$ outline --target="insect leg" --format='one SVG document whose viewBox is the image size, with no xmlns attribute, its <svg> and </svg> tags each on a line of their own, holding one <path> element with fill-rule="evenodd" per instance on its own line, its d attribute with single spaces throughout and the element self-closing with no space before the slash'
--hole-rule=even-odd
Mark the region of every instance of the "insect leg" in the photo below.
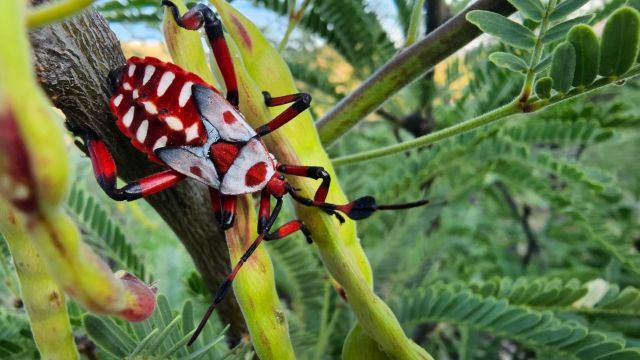
<svg viewBox="0 0 640 360">
<path fill-rule="evenodd" d="M 174 185 L 186 177 L 172 170 L 167 170 L 147 176 L 134 182 L 130 182 L 120 189 L 116 187 L 117 177 L 117 171 L 114 160 L 105 143 L 94 135 L 83 133 L 82 136 L 93 166 L 93 170 L 97 181 L 106 194 L 113 199 L 120 201 L 125 200 L 129 201 L 134 200 L 151 195 Z"/>
<path fill-rule="evenodd" d="M 203 4 L 196 5 L 181 16 L 177 7 L 174 3 L 168 0 L 163 0 L 161 5 L 169 7 L 176 22 L 180 27 L 191 30 L 196 30 L 204 26 L 205 32 L 224 80 L 227 92 L 227 101 L 237 107 L 239 103 L 237 83 L 235 72 L 228 46 L 225 40 L 221 22 L 210 8 Z"/>
<path fill-rule="evenodd" d="M 212 187 L 209 188 L 209 189 L 212 208 L 214 212 L 216 220 L 219 224 L 222 222 L 222 209 L 221 198 L 220 194 L 218 190 Z"/>
<path fill-rule="evenodd" d="M 340 205 L 317 201 L 306 198 L 299 195 L 289 186 L 288 191 L 291 196 L 298 202 L 304 205 L 316 207 L 324 210 L 328 212 L 334 212 L 338 211 L 346 215 L 353 220 L 360 220 L 368 217 L 374 212 L 378 210 L 396 210 L 412 208 L 423 205 L 428 203 L 428 200 L 422 200 L 410 203 L 392 204 L 378 205 L 373 197 L 369 196 L 365 196 L 354 200 L 346 204 Z"/>
<path fill-rule="evenodd" d="M 203 329 L 216 307 L 223 299 L 231 285 L 235 277 L 243 265 L 249 258 L 264 239 L 266 234 L 273 225 L 282 207 L 282 198 L 276 198 L 276 203 L 265 228 L 252 243 L 242 256 L 226 279 L 219 287 L 215 295 L 214 300 L 208 309 L 188 343 L 189 346 L 195 341 Z"/>
<path fill-rule="evenodd" d="M 261 193 L 259 210 L 258 215 L 257 233 L 264 233 L 269 221 L 270 215 L 270 201 L 271 195 L 268 191 L 264 190 Z"/>
<path fill-rule="evenodd" d="M 271 241 L 280 239 L 289 235 L 299 230 L 305 235 L 306 241 L 310 244 L 313 242 L 311 237 L 311 233 L 301 220 L 292 220 L 271 233 L 266 235 L 265 236 L 264 241 Z"/>
<path fill-rule="evenodd" d="M 272 98 L 268 93 L 263 93 L 265 96 L 265 103 L 269 106 L 275 106 L 294 102 L 291 106 L 285 110 L 268 123 L 261 126 L 255 130 L 258 136 L 264 136 L 274 131 L 294 118 L 309 107 L 311 102 L 311 96 L 306 93 L 301 93 Z"/>
<path fill-rule="evenodd" d="M 310 178 L 315 179 L 322 179 L 322 182 L 316 191 L 314 197 L 314 201 L 320 202 L 324 202 L 327 196 L 331 181 L 330 175 L 324 168 L 315 166 L 303 166 L 282 164 L 277 167 L 278 171 L 285 174 Z"/>
<path fill-rule="evenodd" d="M 236 211 L 237 198 L 234 194 L 234 196 L 225 195 L 221 195 L 221 199 L 222 209 L 220 225 L 223 230 L 226 230 L 232 227 L 235 219 Z"/>
</svg>

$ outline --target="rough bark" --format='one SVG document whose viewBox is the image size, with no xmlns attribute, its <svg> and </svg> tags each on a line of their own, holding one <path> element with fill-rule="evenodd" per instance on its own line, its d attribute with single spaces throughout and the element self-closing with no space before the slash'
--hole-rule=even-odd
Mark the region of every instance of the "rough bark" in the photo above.
<svg viewBox="0 0 640 360">
<path fill-rule="evenodd" d="M 110 92 L 106 76 L 110 70 L 124 63 L 125 59 L 116 36 L 109 28 L 104 18 L 92 8 L 64 21 L 32 31 L 30 36 L 35 56 L 35 68 L 39 81 L 55 105 L 62 110 L 71 124 L 89 127 L 103 138 L 112 152 L 117 165 L 120 177 L 126 181 L 131 181 L 152 173 L 160 169 L 132 146 L 117 128 L 108 106 Z M 147 200 L 173 230 L 190 254 L 209 291 L 213 292 L 224 279 L 230 268 L 227 248 L 223 234 L 217 226 L 211 210 L 209 196 L 206 187 L 195 182 L 187 180 L 172 188 L 151 196 Z M 218 309 L 223 321 L 231 324 L 231 333 L 237 336 L 247 331 L 238 306 L 233 296 L 228 296 Z M 152 261 L 163 261 L 163 259 L 148 259 Z"/>
</svg>

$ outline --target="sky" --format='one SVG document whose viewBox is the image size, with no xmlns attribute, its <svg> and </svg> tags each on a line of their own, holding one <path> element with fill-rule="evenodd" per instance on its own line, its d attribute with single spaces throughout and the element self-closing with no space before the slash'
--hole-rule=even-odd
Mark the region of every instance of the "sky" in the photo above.
<svg viewBox="0 0 640 360">
<path fill-rule="evenodd" d="M 266 32 L 267 37 L 276 41 L 280 40 L 286 29 L 288 19 L 273 12 L 256 6 L 249 0 L 235 0 L 232 5 L 250 19 L 258 26 Z M 162 34 L 160 28 L 155 28 L 142 24 L 128 25 L 118 24 L 110 24 L 115 33 L 121 41 L 130 41 L 134 40 L 149 41 L 162 41 Z M 395 9 L 390 0 L 372 0 L 368 2 L 371 4 L 372 9 L 377 10 L 378 15 L 393 40 L 398 40 L 403 37 L 395 20 Z"/>
</svg>

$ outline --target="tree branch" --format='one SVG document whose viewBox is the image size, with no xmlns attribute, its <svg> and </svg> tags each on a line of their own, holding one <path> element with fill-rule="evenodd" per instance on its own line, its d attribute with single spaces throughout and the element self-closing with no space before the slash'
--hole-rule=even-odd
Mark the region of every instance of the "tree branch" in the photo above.
<svg viewBox="0 0 640 360">
<path fill-rule="evenodd" d="M 470 10 L 486 10 L 496 12 L 506 16 L 514 12 L 515 8 L 505 0 L 478 0 L 417 43 L 400 52 L 366 80 L 353 92 L 344 98 L 330 111 L 316 123 L 322 143 L 326 146 L 330 145 L 368 114 L 375 110 L 400 90 L 426 73 L 439 63 L 481 34 L 477 27 L 466 21 L 465 16 Z"/>
<path fill-rule="evenodd" d="M 35 55 L 35 68 L 39 81 L 55 105 L 62 110 L 71 124 L 86 126 L 92 129 L 104 139 L 114 156 L 120 176 L 128 182 L 152 173 L 160 169 L 132 146 L 128 140 L 117 128 L 108 106 L 110 94 L 106 77 L 110 70 L 124 63 L 125 59 L 117 39 L 102 16 L 91 8 L 82 13 L 63 21 L 31 31 L 30 36 Z M 206 187 L 193 181 L 184 181 L 178 185 L 148 198 L 151 205 L 175 232 L 191 256 L 209 291 L 213 293 L 226 276 L 230 268 L 224 234 L 218 229 L 211 211 L 209 196 Z M 234 297 L 228 296 L 219 308 L 222 321 L 230 323 L 232 333 L 236 336 L 246 332 L 246 327 Z M 165 261 L 162 259 L 148 259 L 152 261 Z"/>
</svg>

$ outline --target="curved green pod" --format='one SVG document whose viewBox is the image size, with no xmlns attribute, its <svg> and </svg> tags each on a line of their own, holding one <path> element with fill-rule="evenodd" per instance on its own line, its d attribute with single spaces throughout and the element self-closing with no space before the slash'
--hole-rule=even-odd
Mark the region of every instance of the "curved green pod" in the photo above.
<svg viewBox="0 0 640 360">
<path fill-rule="evenodd" d="M 600 47 L 595 33 L 589 25 L 581 24 L 573 27 L 568 34 L 567 41 L 571 43 L 575 50 L 575 56 L 576 60 L 574 76 L 572 83 L 574 87 L 585 86 L 590 85 L 595 79 L 598 73 L 600 57 Z"/>
<path fill-rule="evenodd" d="M 66 151 L 61 125 L 52 111 L 53 107 L 37 84 L 31 65 L 25 13 L 27 4 L 23 2 L 5 1 L 0 3 L 0 33 L 14 34 L 11 42 L 0 42 L 0 89 L 5 103 L 0 119 L 2 130 L 0 134 L 0 197 L 3 206 L 0 210 L 4 215 L 12 211 L 24 219 L 26 235 L 46 266 L 47 272 L 55 281 L 59 287 L 89 310 L 118 316 L 127 320 L 136 321 L 150 316 L 155 307 L 155 294 L 148 286 L 130 274 L 125 273 L 113 274 L 106 263 L 99 258 L 81 239 L 79 231 L 64 210 L 70 177 L 69 161 Z M 0 228 L 10 242 L 18 241 L 20 234 L 13 229 L 14 223 L 2 221 Z"/>
<path fill-rule="evenodd" d="M 640 47 L 640 15 L 636 9 L 626 6 L 617 10 L 610 16 L 605 25 L 602 36 L 600 46 L 600 58 L 599 75 L 606 77 L 618 77 L 626 73 L 637 60 Z"/>
<path fill-rule="evenodd" d="M 284 360 L 296 358 L 289 334 L 288 323 L 276 289 L 273 265 L 265 246 L 259 246 L 254 252 L 233 281 L 233 291 L 249 330 L 253 347 L 260 359 L 267 360 L 271 359 Z M 174 63 L 189 71 L 196 73 L 211 84 L 221 88 L 208 68 L 206 58 L 203 51 L 201 38 L 198 32 L 183 29 L 177 26 L 168 9 L 166 7 L 163 25 L 165 39 Z M 232 267 L 238 261 L 257 236 L 256 226 L 257 218 L 251 195 L 238 196 L 235 225 L 225 232 Z M 228 40 L 229 50 L 234 58 L 234 66 L 238 83 L 241 88 L 250 78 L 242 63 L 232 42 Z M 262 93 L 244 93 L 240 90 L 241 102 L 245 104 L 263 104 Z M 183 14 L 186 10 L 183 0 L 173 0 Z"/>
<path fill-rule="evenodd" d="M 575 71 L 576 61 L 576 53 L 573 45 L 569 42 L 565 41 L 558 45 L 554 51 L 552 58 L 552 62 L 550 72 L 550 76 L 553 80 L 553 89 L 557 90 L 558 92 L 565 93 L 571 88 Z"/>
<path fill-rule="evenodd" d="M 370 267 L 357 237 L 354 222 L 348 220 L 340 226 L 337 220 L 318 210 L 296 204 L 296 212 L 310 230 L 324 264 L 332 276 L 344 290 L 349 303 L 366 335 L 372 338 L 383 351 L 394 357 L 410 359 L 432 359 L 428 353 L 414 344 L 406 335 L 389 307 L 373 292 Z M 286 64 L 253 23 L 223 1 L 211 0 L 238 48 L 241 60 L 254 82 L 245 84 L 239 92 L 256 93 L 267 89 L 274 97 L 297 92 L 292 76 Z M 336 185 L 334 170 L 320 142 L 309 112 L 305 111 L 293 121 L 264 138 L 270 149 L 282 163 L 322 166 L 334 177 L 327 201 L 338 203 L 347 203 L 346 197 Z M 267 110 L 263 103 L 245 104 L 241 102 L 240 107 L 250 124 L 259 126 L 284 110 L 281 106 Z M 299 188 L 304 196 L 311 197 L 318 184 L 312 180 L 290 177 L 288 179 L 295 188 Z"/>
</svg>

